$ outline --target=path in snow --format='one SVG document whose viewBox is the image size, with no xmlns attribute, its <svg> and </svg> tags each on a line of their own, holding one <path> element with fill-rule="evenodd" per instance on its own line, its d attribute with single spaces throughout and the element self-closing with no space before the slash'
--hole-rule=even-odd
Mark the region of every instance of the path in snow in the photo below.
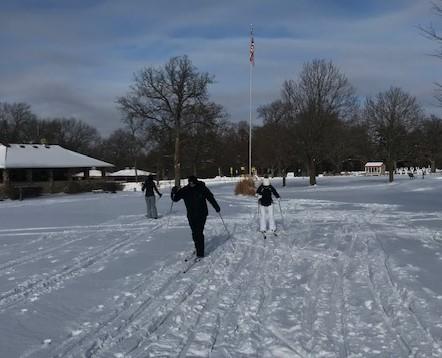
<svg viewBox="0 0 442 358">
<path fill-rule="evenodd" d="M 228 241 L 220 219 L 210 215 L 206 228 L 208 257 L 183 273 L 188 264 L 183 260 L 192 250 L 178 250 L 145 271 L 134 272 L 117 281 L 112 294 L 100 305 L 86 310 L 65 325 L 70 329 L 48 340 L 27 348 L 22 357 L 370 357 L 442 357 L 442 304 L 441 285 L 435 284 L 438 273 L 430 270 L 442 266 L 440 232 L 432 223 L 442 219 L 441 211 L 423 213 L 409 212 L 395 205 L 355 203 L 307 199 L 288 199 L 283 201 L 285 229 L 276 237 L 271 236 L 265 241 L 256 231 L 256 203 L 249 199 L 233 197 L 222 190 L 218 196 L 232 237 Z M 0 256 L 0 312 L 7 313 L 46 297 L 78 280 L 111 267 L 117 270 L 123 258 L 131 257 L 149 243 L 157 243 L 169 235 L 190 238 L 183 210 L 177 210 L 171 219 L 164 217 L 156 221 L 148 221 L 139 215 L 127 215 L 103 224 L 56 228 L 0 229 L 0 236 L 24 234 L 30 231 L 39 234 L 29 240 L 7 245 L 10 254 Z M 25 274 L 37 269 L 29 278 Z M 8 281 L 12 274 L 16 279 Z"/>
</svg>

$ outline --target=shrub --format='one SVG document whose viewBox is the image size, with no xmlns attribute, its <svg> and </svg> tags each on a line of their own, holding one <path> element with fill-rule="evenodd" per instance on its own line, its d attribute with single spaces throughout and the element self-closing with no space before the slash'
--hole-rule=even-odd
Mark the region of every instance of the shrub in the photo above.
<svg viewBox="0 0 442 358">
<path fill-rule="evenodd" d="M 110 181 L 72 181 L 67 184 L 64 189 L 64 193 L 72 194 L 86 192 L 90 192 L 93 190 L 102 190 L 106 192 L 110 192 L 114 193 L 117 191 L 121 191 L 123 187 L 121 183 Z"/>
<path fill-rule="evenodd" d="M 235 195 L 239 195 L 239 194 L 243 195 L 254 196 L 256 192 L 254 181 L 250 178 L 245 178 L 236 184 L 235 189 Z"/>
<path fill-rule="evenodd" d="M 42 188 L 40 187 L 20 187 L 6 186 L 0 193 L 0 198 L 6 197 L 12 200 L 17 200 L 31 197 L 35 197 L 40 196 L 42 192 Z"/>
<path fill-rule="evenodd" d="M 96 185 L 93 185 L 93 189 L 101 189 L 106 192 L 116 193 L 114 192 L 119 191 L 123 190 L 123 185 L 120 183 L 113 181 L 107 181 L 105 182 L 97 182 Z"/>
<path fill-rule="evenodd" d="M 91 191 L 92 189 L 89 184 L 88 182 L 72 181 L 66 184 L 63 191 L 68 194 L 73 194 Z"/>
</svg>

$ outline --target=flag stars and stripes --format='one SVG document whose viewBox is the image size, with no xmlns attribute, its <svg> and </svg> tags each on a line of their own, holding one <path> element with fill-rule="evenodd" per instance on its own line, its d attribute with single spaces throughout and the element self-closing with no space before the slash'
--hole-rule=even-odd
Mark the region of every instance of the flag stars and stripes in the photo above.
<svg viewBox="0 0 442 358">
<path fill-rule="evenodd" d="M 253 34 L 253 28 L 251 28 L 250 37 L 250 54 L 249 59 L 251 64 L 254 65 L 255 65 L 255 46 Z"/>
</svg>

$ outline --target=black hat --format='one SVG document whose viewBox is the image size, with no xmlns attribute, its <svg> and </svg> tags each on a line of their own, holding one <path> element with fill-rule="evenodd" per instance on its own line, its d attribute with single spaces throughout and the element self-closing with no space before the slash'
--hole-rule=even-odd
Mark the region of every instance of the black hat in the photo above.
<svg viewBox="0 0 442 358">
<path fill-rule="evenodd" d="M 198 180 L 196 176 L 192 175 L 188 177 L 188 182 L 190 183 L 197 184 Z"/>
</svg>

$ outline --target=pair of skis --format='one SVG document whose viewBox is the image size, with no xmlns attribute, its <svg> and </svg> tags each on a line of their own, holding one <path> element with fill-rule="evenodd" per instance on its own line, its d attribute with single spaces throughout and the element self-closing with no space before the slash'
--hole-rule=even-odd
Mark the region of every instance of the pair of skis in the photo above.
<svg viewBox="0 0 442 358">
<path fill-rule="evenodd" d="M 182 271 L 183 274 L 187 273 L 191 268 L 195 266 L 195 264 L 199 263 L 204 258 L 196 257 L 194 253 L 192 253 L 192 254 L 184 258 L 185 266 L 183 270 Z"/>
<path fill-rule="evenodd" d="M 262 233 L 263 239 L 267 239 L 267 232 L 261 231 L 260 230 L 261 235 Z M 278 236 L 277 232 L 274 231 L 270 233 L 272 234 L 272 235 L 276 237 Z"/>
</svg>

